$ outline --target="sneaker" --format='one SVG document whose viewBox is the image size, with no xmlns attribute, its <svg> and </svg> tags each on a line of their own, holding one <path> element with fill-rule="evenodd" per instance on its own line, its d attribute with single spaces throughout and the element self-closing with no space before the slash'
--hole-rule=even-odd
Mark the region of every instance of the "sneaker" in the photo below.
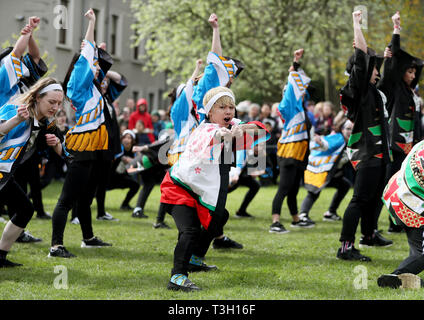
<svg viewBox="0 0 424 320">
<path fill-rule="evenodd" d="M 274 222 L 270 227 L 269 233 L 277 233 L 282 234 L 290 232 L 290 231 L 285 229 L 283 225 L 279 222 Z"/>
<path fill-rule="evenodd" d="M 94 237 L 92 239 L 86 240 L 83 239 L 81 244 L 81 248 L 101 248 L 107 246 L 112 246 L 112 244 L 107 243 L 103 241 L 100 238 Z"/>
<path fill-rule="evenodd" d="M 203 262 L 199 265 L 189 263 L 188 268 L 188 272 L 205 272 L 218 270 L 217 266 L 213 265 L 207 265 L 207 264 Z"/>
<path fill-rule="evenodd" d="M 328 211 L 324 213 L 323 217 L 323 221 L 341 221 L 342 219 L 337 213 L 333 213 Z"/>
<path fill-rule="evenodd" d="M 22 266 L 22 264 L 11 262 L 12 261 L 5 259 L 7 258 L 4 258 L 0 259 L 0 268 L 6 268 Z"/>
<path fill-rule="evenodd" d="M 71 220 L 71 224 L 79 225 L 80 223 L 79 219 L 77 218 L 79 217 L 76 217 Z"/>
<path fill-rule="evenodd" d="M 38 214 L 37 213 L 36 218 L 41 219 L 52 219 L 52 217 L 49 213 L 45 212 L 41 213 L 43 214 Z"/>
<path fill-rule="evenodd" d="M 67 258 L 71 258 L 76 257 L 76 256 L 68 251 L 67 250 L 64 246 L 61 245 L 55 248 L 50 248 L 48 256 L 49 258 L 52 257 Z"/>
<path fill-rule="evenodd" d="M 255 218 L 252 215 L 246 212 L 241 212 L 237 211 L 235 215 L 236 218 Z"/>
<path fill-rule="evenodd" d="M 176 274 L 171 277 L 171 279 L 168 284 L 167 287 L 168 290 L 180 291 L 189 292 L 202 290 L 194 284 L 194 283 L 190 281 L 186 275 L 180 274 Z"/>
<path fill-rule="evenodd" d="M 243 247 L 243 245 L 231 239 L 226 236 L 222 237 L 224 238 L 218 239 L 214 239 L 212 246 L 215 249 L 242 249 Z"/>
<path fill-rule="evenodd" d="M 171 227 L 170 227 L 164 222 L 158 222 L 153 224 L 153 228 L 157 229 L 160 228 L 167 229 L 171 229 Z"/>
<path fill-rule="evenodd" d="M 107 212 L 105 212 L 105 214 L 101 216 L 99 216 L 95 219 L 97 220 L 102 221 L 119 221 L 119 220 L 115 218 Z"/>
<path fill-rule="evenodd" d="M 305 220 L 300 220 L 296 222 L 292 221 L 290 225 L 291 227 L 298 228 L 311 228 L 315 226 L 315 224 L 310 222 L 311 221 Z"/>
<path fill-rule="evenodd" d="M 132 217 L 137 218 L 148 218 L 148 216 L 143 213 L 143 209 L 139 208 L 138 209 L 136 208 L 132 214 Z"/>
<path fill-rule="evenodd" d="M 316 225 L 315 224 L 315 222 L 311 219 L 310 219 L 308 214 L 306 213 L 300 213 L 299 216 L 300 220 L 308 222 L 310 224 Z"/>
<path fill-rule="evenodd" d="M 357 261 L 370 262 L 371 260 L 370 258 L 359 253 L 361 252 L 352 246 L 351 248 L 346 250 L 345 252 L 341 252 L 341 248 L 339 248 L 337 254 L 337 258 L 342 260 Z"/>
<path fill-rule="evenodd" d="M 41 242 L 42 240 L 41 238 L 37 238 L 32 235 L 29 231 L 23 231 L 16 241 L 16 242 L 21 243 L 28 243 Z"/>
<path fill-rule="evenodd" d="M 126 204 L 124 205 L 123 203 L 120 207 L 121 210 L 125 210 L 132 211 L 133 209 L 130 205 Z"/>
<path fill-rule="evenodd" d="M 404 231 L 404 230 L 401 226 L 395 225 L 388 227 L 388 232 L 389 234 L 400 233 Z"/>
<path fill-rule="evenodd" d="M 369 237 L 362 236 L 360 240 L 359 245 L 360 248 L 379 247 L 388 247 L 392 245 L 393 243 L 394 242 L 383 237 L 379 231 L 375 231 L 373 235 Z"/>
<path fill-rule="evenodd" d="M 418 289 L 422 287 L 423 283 L 422 279 L 418 276 L 414 274 L 410 273 L 405 273 L 397 275 L 393 274 L 389 274 L 383 275 L 378 278 L 377 283 L 379 287 L 387 287 L 395 289 L 399 288 L 408 289 Z"/>
</svg>

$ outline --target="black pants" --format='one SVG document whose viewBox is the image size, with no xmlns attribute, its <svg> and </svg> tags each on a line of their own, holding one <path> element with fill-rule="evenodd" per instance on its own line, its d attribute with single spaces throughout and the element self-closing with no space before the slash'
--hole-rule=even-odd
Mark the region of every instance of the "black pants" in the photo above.
<svg viewBox="0 0 424 320">
<path fill-rule="evenodd" d="M 75 206 L 75 211 L 80 222 L 83 239 L 89 239 L 93 237 L 93 233 L 90 207 L 97 187 L 97 182 L 104 173 L 98 163 L 99 161 L 89 160 L 87 161 L 73 161 L 69 166 L 60 197 L 53 213 L 52 220 L 53 231 L 52 232 L 52 245 L 62 245 L 64 232 L 69 211 Z"/>
<path fill-rule="evenodd" d="M 242 203 L 241 204 L 239 209 L 238 212 L 242 213 L 246 212 L 246 210 L 248 206 L 251 202 L 259 190 L 260 189 L 260 185 L 258 181 L 256 180 L 251 176 L 246 173 L 242 172 L 244 173 L 240 174 L 239 179 L 236 184 L 235 184 L 228 189 L 228 193 L 230 193 L 239 187 L 240 185 L 248 187 L 249 189 L 244 198 Z"/>
<path fill-rule="evenodd" d="M 291 216 L 298 214 L 297 198 L 298 190 L 299 192 L 300 183 L 304 173 L 304 169 L 297 165 L 287 165 L 285 166 L 281 165 L 281 158 L 278 158 L 280 170 L 280 177 L 278 190 L 273 200 L 272 205 L 272 214 L 281 214 L 281 208 L 285 197 L 287 196 L 287 203 Z"/>
<path fill-rule="evenodd" d="M 164 222 L 166 213 L 171 213 L 172 205 L 167 204 L 163 203 L 160 203 L 158 210 L 158 212 L 156 220 L 157 223 Z"/>
<path fill-rule="evenodd" d="M 29 199 L 24 191 L 12 176 L 7 183 L 0 191 L 0 203 L 7 205 L 9 215 L 13 224 L 21 228 L 25 228 L 31 219 L 33 215 L 34 211 L 33 205 Z"/>
<path fill-rule="evenodd" d="M 336 177 L 332 178 L 328 185 L 325 187 L 335 187 L 336 191 L 333 197 L 330 205 L 328 211 L 333 213 L 337 213 L 337 210 L 341 202 L 344 198 L 348 192 L 351 186 L 350 180 L 342 176 L 340 177 Z M 316 200 L 319 198 L 320 192 L 315 193 L 308 191 L 307 195 L 303 201 L 301 207 L 300 212 L 308 214 Z"/>
<path fill-rule="evenodd" d="M 65 178 L 65 173 L 63 169 L 65 162 L 62 158 L 55 153 L 53 152 L 48 161 L 45 165 L 44 169 L 44 173 L 40 180 L 41 186 L 42 190 L 43 189 L 49 185 L 53 179 Z"/>
<path fill-rule="evenodd" d="M 108 186 L 107 190 L 120 189 L 129 189 L 122 203 L 122 206 L 129 205 L 129 203 L 136 194 L 140 187 L 139 183 L 130 176 L 126 174 L 120 174 L 114 173 L 111 177 Z"/>
<path fill-rule="evenodd" d="M 42 189 L 40 180 L 39 165 L 39 157 L 35 153 L 18 167 L 14 174 L 15 180 L 21 187 L 24 192 L 27 193 L 27 184 L 30 188 L 30 193 L 33 204 L 34 209 L 38 215 L 44 215 L 45 214 L 42 198 Z"/>
<path fill-rule="evenodd" d="M 362 167 L 357 170 L 354 186 L 353 196 L 344 214 L 343 220 L 343 224 L 340 241 L 347 241 L 354 242 L 355 238 L 355 234 L 360 220 L 362 233 L 366 236 L 371 236 L 375 229 L 375 224 L 377 213 L 382 208 L 378 205 L 382 202 L 381 198 L 385 185 L 386 167 L 382 164 L 381 166 L 371 167 Z"/>
<path fill-rule="evenodd" d="M 407 227 L 396 215 L 395 219 L 396 223 L 404 228 L 406 233 L 407 238 L 409 247 L 409 256 L 404 260 L 400 264 L 392 274 L 412 273 L 417 275 L 424 270 L 424 227 L 419 228 L 415 228 Z"/>
<path fill-rule="evenodd" d="M 187 270 L 190 259 L 193 254 L 199 257 L 204 257 L 206 254 L 213 239 L 218 236 L 223 234 L 223 228 L 227 221 L 229 216 L 228 212 L 224 209 L 224 213 L 218 216 L 213 216 L 212 220 L 207 230 L 202 227 L 195 208 L 190 207 L 183 205 L 172 205 L 171 212 L 179 232 L 178 237 L 178 241 L 174 251 L 174 266 L 171 272 L 171 275 L 178 274 L 183 274 L 187 275 Z"/>
<path fill-rule="evenodd" d="M 139 207 L 143 209 L 151 192 L 156 184 L 162 181 L 165 175 L 166 171 L 165 169 L 155 166 L 145 171 L 141 172 L 140 176 L 141 175 L 143 186 L 139 193 L 136 205 L 136 207 Z"/>
</svg>

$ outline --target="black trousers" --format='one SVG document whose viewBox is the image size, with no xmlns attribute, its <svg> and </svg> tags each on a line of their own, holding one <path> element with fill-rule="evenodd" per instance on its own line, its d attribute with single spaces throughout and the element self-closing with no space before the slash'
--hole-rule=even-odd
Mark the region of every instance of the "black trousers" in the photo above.
<svg viewBox="0 0 424 320">
<path fill-rule="evenodd" d="M 126 174 L 120 174 L 114 173 L 111 177 L 108 186 L 107 190 L 120 189 L 129 189 L 122 203 L 122 205 L 129 205 L 129 203 L 136 194 L 140 187 L 139 183 L 130 176 Z"/>
<path fill-rule="evenodd" d="M 344 214 L 342 231 L 341 232 L 340 241 L 347 241 L 354 242 L 355 238 L 355 234 L 360 220 L 362 233 L 366 236 L 371 236 L 375 229 L 376 216 L 381 209 L 380 203 L 382 202 L 381 198 L 385 185 L 386 166 L 382 164 L 381 166 L 371 167 L 360 167 L 357 171 L 354 186 L 353 196 Z"/>
<path fill-rule="evenodd" d="M 21 228 L 25 228 L 33 216 L 34 210 L 32 202 L 29 199 L 24 191 L 12 176 L 7 183 L 0 191 L 0 203 L 7 205 L 9 215 L 13 224 Z"/>
<path fill-rule="evenodd" d="M 93 233 L 90 207 L 96 191 L 98 181 L 104 173 L 101 170 L 102 166 L 99 166 L 98 161 L 90 160 L 85 161 L 74 161 L 69 165 L 67 174 L 63 186 L 61 194 L 52 216 L 52 245 L 63 245 L 63 237 L 69 211 L 75 206 L 75 211 L 80 222 L 83 239 L 89 239 L 93 237 Z"/>
<path fill-rule="evenodd" d="M 281 214 L 281 208 L 285 197 L 287 196 L 287 203 L 291 216 L 298 214 L 297 198 L 298 190 L 299 192 L 300 183 L 304 173 L 304 168 L 297 165 L 287 165 L 285 166 L 281 165 L 281 158 L 278 158 L 279 165 L 280 169 L 280 175 L 279 186 L 276 194 L 273 200 L 272 205 L 272 214 Z"/>
<path fill-rule="evenodd" d="M 30 188 L 30 194 L 33 204 L 34 209 L 38 215 L 42 215 L 45 213 L 42 198 L 42 188 L 40 180 L 39 165 L 39 156 L 35 153 L 18 167 L 15 172 L 14 175 L 16 181 L 21 187 L 24 192 L 27 193 L 27 184 Z"/>
<path fill-rule="evenodd" d="M 409 273 L 418 274 L 424 270 L 424 227 L 419 228 L 415 228 L 407 227 L 396 215 L 395 219 L 396 223 L 404 228 L 406 233 L 407 238 L 409 247 L 409 256 L 404 260 L 400 264 L 393 273 L 394 274 Z"/>
<path fill-rule="evenodd" d="M 237 189 L 240 185 L 248 187 L 249 189 L 244 198 L 242 202 L 238 211 L 242 213 L 245 212 L 248 206 L 251 202 L 259 190 L 260 189 L 260 185 L 258 181 L 256 180 L 251 176 L 246 173 L 242 172 L 244 173 L 240 174 L 239 179 L 235 185 L 229 187 L 228 192 L 229 193 Z"/>
<path fill-rule="evenodd" d="M 178 240 L 174 252 L 174 265 L 170 275 L 179 274 L 183 274 L 187 275 L 188 266 L 190 259 L 193 254 L 199 257 L 204 257 L 206 254 L 213 239 L 218 236 L 223 234 L 223 228 L 227 221 L 229 216 L 228 212 L 224 209 L 223 214 L 218 217 L 214 216 L 207 230 L 202 227 L 195 208 L 190 207 L 183 205 L 171 205 L 171 214 L 175 222 L 178 229 Z"/>
<path fill-rule="evenodd" d="M 165 169 L 156 166 L 140 173 L 142 180 L 143 186 L 139 193 L 136 205 L 136 207 L 139 207 L 143 209 L 151 192 L 156 184 L 162 181 L 166 173 Z"/>
<path fill-rule="evenodd" d="M 341 176 L 341 177 L 333 177 L 326 187 L 333 187 L 337 189 L 333 197 L 329 207 L 328 211 L 333 213 L 337 213 L 337 210 L 341 202 L 344 198 L 350 189 L 351 185 L 350 181 L 346 177 Z M 308 214 L 316 200 L 319 198 L 320 192 L 315 193 L 308 191 L 307 195 L 304 199 L 301 206 L 300 212 Z"/>
</svg>

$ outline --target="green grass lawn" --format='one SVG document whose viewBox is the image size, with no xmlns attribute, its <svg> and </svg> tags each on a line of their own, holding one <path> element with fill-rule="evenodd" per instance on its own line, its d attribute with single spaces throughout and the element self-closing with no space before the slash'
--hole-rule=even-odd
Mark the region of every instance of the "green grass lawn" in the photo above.
<svg viewBox="0 0 424 320">
<path fill-rule="evenodd" d="M 154 189 L 144 209 L 149 219 L 136 219 L 131 217 L 131 213 L 118 210 L 125 193 L 121 190 L 114 190 L 107 193 L 107 211 L 120 220 L 116 222 L 95 220 L 96 202 L 92 205 L 94 234 L 113 245 L 109 248 L 95 249 L 81 249 L 81 232 L 79 226 L 68 223 L 65 232 L 64 242 L 69 251 L 77 255 L 74 259 L 47 258 L 51 235 L 51 221 L 32 219 L 27 228 L 34 235 L 43 238 L 43 242 L 32 244 L 15 244 L 9 255 L 10 260 L 24 264 L 21 268 L 0 269 L 0 300 L 9 299 L 129 299 L 170 300 L 174 299 L 203 300 L 295 300 L 304 299 L 323 300 L 423 299 L 422 290 L 395 290 L 378 288 L 376 281 L 379 275 L 392 272 L 409 253 L 405 234 L 387 235 L 388 222 L 386 208 L 381 214 L 379 226 L 385 236 L 394 241 L 394 246 L 382 249 L 375 248 L 361 250 L 374 261 L 368 263 L 350 262 L 337 260 L 336 255 L 342 222 L 322 222 L 323 217 L 335 189 L 324 190 L 312 210 L 310 217 L 317 222 L 314 228 L 303 230 L 289 228 L 290 218 L 285 202 L 282 211 L 282 222 L 291 232 L 287 234 L 272 234 L 268 232 L 271 221 L 271 203 L 276 191 L 276 186 L 262 188 L 248 209 L 255 219 L 235 219 L 234 215 L 247 189 L 242 187 L 228 195 L 227 207 L 231 215 L 225 228 L 225 234 L 244 245 L 244 249 L 226 251 L 210 249 L 207 255 L 207 263 L 218 265 L 219 271 L 215 272 L 190 274 L 190 279 L 204 290 L 194 293 L 171 292 L 165 289 L 172 269 L 173 253 L 177 237 L 177 230 L 171 216 L 166 215 L 166 222 L 173 228 L 169 230 L 151 228 L 156 216 L 160 194 L 159 186 Z M 46 210 L 52 213 L 61 189 L 61 183 L 52 183 L 43 193 Z M 55 289 L 55 278 L 65 273 L 55 273 L 56 266 L 66 266 L 68 289 Z M 351 190 L 338 210 L 341 216 L 351 197 Z M 299 207 L 306 192 L 302 187 L 297 198 Z M 357 283 L 362 284 L 361 289 L 354 288 Z M 356 244 L 361 234 L 358 229 Z M 135 198 L 130 205 L 135 206 Z"/>
</svg>

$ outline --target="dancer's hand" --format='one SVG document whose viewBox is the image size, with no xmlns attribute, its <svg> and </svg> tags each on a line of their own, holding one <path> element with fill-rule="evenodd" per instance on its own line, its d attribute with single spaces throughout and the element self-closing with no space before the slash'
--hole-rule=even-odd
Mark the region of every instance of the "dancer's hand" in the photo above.
<svg viewBox="0 0 424 320">
<path fill-rule="evenodd" d="M 96 21 L 96 17 L 93 9 L 91 7 L 84 15 L 89 21 L 94 22 Z"/>
<path fill-rule="evenodd" d="M 354 24 L 360 25 L 359 24 L 361 23 L 362 17 L 362 11 L 358 10 L 352 13 L 353 19 Z"/>
<path fill-rule="evenodd" d="M 17 110 L 17 115 L 16 115 L 19 121 L 21 122 L 29 119 L 29 112 L 27 106 L 28 105 L 20 105 Z"/>
<path fill-rule="evenodd" d="M 399 27 L 400 25 L 400 14 L 398 10 L 392 17 L 392 19 L 394 26 L 395 26 Z"/>
<path fill-rule="evenodd" d="M 218 22 L 218 18 L 216 14 L 214 13 L 212 13 L 209 18 L 208 21 L 212 28 L 214 29 L 219 27 Z"/>
<path fill-rule="evenodd" d="M 29 24 L 32 29 L 36 29 L 38 26 L 40 22 L 40 18 L 36 16 L 33 16 L 29 18 Z"/>
<path fill-rule="evenodd" d="M 60 140 L 56 135 L 52 134 L 45 134 L 46 140 L 47 145 L 51 147 L 55 147 L 56 145 L 60 143 Z"/>
<path fill-rule="evenodd" d="M 389 47 L 386 47 L 384 53 L 384 58 L 392 58 L 393 55 L 392 52 Z"/>
<path fill-rule="evenodd" d="M 294 53 L 294 61 L 297 62 L 302 58 L 304 51 L 304 49 L 302 48 L 297 50 Z"/>
</svg>

